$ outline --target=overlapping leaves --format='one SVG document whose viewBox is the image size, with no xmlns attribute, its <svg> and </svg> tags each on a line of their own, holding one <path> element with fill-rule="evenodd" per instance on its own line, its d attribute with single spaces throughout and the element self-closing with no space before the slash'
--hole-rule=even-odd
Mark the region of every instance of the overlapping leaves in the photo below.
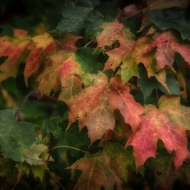
<svg viewBox="0 0 190 190">
<path fill-rule="evenodd" d="M 121 23 L 115 22 L 103 23 L 96 34 L 97 47 L 92 46 L 77 47 L 75 43 L 82 37 L 69 34 L 57 39 L 47 33 L 41 34 L 34 37 L 28 36 L 26 31 L 20 30 L 14 30 L 14 37 L 5 36 L 0 38 L 0 56 L 6 59 L 0 66 L 0 82 L 4 81 L 10 77 L 16 78 L 20 65 L 25 62 L 24 73 L 25 84 L 28 86 L 31 76 L 38 82 L 38 89 L 42 95 L 54 95 L 66 103 L 69 109 L 67 131 L 63 131 L 59 126 L 60 118 L 56 117 L 45 121 L 41 128 L 42 138 L 46 143 L 51 141 L 50 132 L 57 143 L 57 147 L 51 149 L 65 148 L 57 151 L 61 159 L 71 146 L 77 149 L 69 150 L 70 156 L 78 158 L 79 154 L 73 152 L 82 147 L 86 147 L 81 141 L 89 143 L 84 134 L 78 135 L 78 126 L 80 131 L 86 126 L 91 145 L 103 137 L 108 140 L 106 136 L 110 131 L 114 131 L 118 119 L 116 112 L 119 112 L 130 131 L 125 139 L 126 146 L 132 146 L 137 170 L 152 156 L 156 164 L 152 167 L 155 171 L 155 189 L 158 185 L 164 189 L 166 185 L 166 181 L 174 171 L 178 170 L 177 174 L 172 177 L 167 188 L 172 186 L 177 175 L 189 175 L 188 171 L 183 166 L 184 159 L 189 159 L 188 142 L 186 134 L 190 127 L 189 107 L 183 106 L 180 101 L 180 93 L 187 99 L 187 91 L 185 77 L 181 74 L 180 67 L 185 61 L 188 68 L 190 64 L 189 52 L 190 48 L 189 42 L 184 42 L 174 31 L 158 31 L 150 29 L 147 33 L 136 39 L 130 30 Z M 115 185 L 121 190 L 121 179 L 127 183 L 127 168 L 133 168 L 134 161 L 130 151 L 124 149 L 122 145 L 113 142 L 105 145 L 102 152 L 93 155 L 87 154 L 70 166 L 70 169 L 80 169 L 82 173 L 74 187 L 78 189 L 113 189 Z M 10 118 L 14 115 L 12 111 L 2 111 L 0 115 L 1 134 L 0 143 L 2 152 L 5 158 L 10 158 L 19 162 L 26 162 L 31 165 L 39 165 L 44 172 L 46 168 L 45 162 L 40 155 L 48 150 L 43 143 L 35 142 L 38 137 L 34 132 L 34 125 L 26 122 L 17 122 Z M 83 0 L 77 1 L 63 1 L 60 6 L 62 18 L 56 29 L 62 32 L 70 32 L 77 34 L 82 30 L 88 15 L 99 5 L 99 1 Z M 183 18 L 184 12 L 180 12 L 181 23 L 180 28 L 176 27 L 177 19 L 174 15 L 175 11 L 167 11 L 165 16 L 162 11 L 151 10 L 151 20 L 162 30 L 172 28 L 178 30 L 183 39 L 189 39 L 188 33 L 183 33 L 183 28 L 188 22 L 188 16 Z M 140 90 L 144 96 L 144 102 L 141 104 L 137 101 Z M 151 9 L 159 8 L 158 4 L 148 1 Z M 150 96 L 155 100 L 154 104 L 142 105 L 147 103 Z M 176 54 L 180 55 L 183 61 L 176 64 Z M 160 139 L 164 146 L 168 153 L 160 150 Z M 37 174 L 35 166 L 31 170 L 42 179 L 42 173 Z M 105 53 L 109 58 L 103 61 L 99 59 Z M 170 22 L 172 15 L 173 23 L 164 23 L 160 18 Z M 22 165 L 17 165 L 18 171 L 23 171 Z M 141 72 L 142 63 L 147 72 Z M 156 89 L 156 97 L 150 95 Z M 167 6 L 172 6 L 171 1 Z M 161 172 L 160 177 L 156 172 Z M 162 90 L 158 94 L 157 89 Z M 110 69 L 114 72 L 109 74 Z M 168 168 L 164 167 L 167 163 Z"/>
</svg>

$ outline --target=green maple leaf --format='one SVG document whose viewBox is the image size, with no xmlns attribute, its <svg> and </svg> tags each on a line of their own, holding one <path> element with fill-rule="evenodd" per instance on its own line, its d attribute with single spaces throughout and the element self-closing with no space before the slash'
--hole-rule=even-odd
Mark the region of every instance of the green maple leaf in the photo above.
<svg viewBox="0 0 190 190">
<path fill-rule="evenodd" d="M 183 10 L 151 10 L 149 11 L 150 15 L 150 20 L 154 22 L 159 28 L 163 30 L 170 29 L 174 29 L 178 30 L 181 34 L 183 40 L 188 39 L 190 39 L 190 34 L 189 36 L 190 30 L 189 22 L 190 14 Z"/>
<path fill-rule="evenodd" d="M 10 179 L 11 179 L 18 175 L 18 172 L 16 166 L 16 162 L 13 160 L 9 158 L 3 159 L 5 158 L 1 158 L 0 161 L 0 176 L 2 177 L 6 176 Z"/>
<path fill-rule="evenodd" d="M 173 155 L 169 154 L 166 150 L 160 149 L 157 154 L 155 158 L 148 162 L 147 161 L 147 165 L 154 173 L 154 188 L 157 189 L 167 190 L 172 188 L 174 184 L 177 179 L 177 173 L 175 173 L 175 167 L 173 161 Z"/>
<path fill-rule="evenodd" d="M 65 33 L 72 33 L 76 35 L 82 30 L 85 23 L 85 20 L 88 15 L 93 9 L 91 8 L 75 7 L 69 6 L 65 6 L 62 11 L 63 18 L 62 19 L 59 23 L 56 29 L 60 32 Z"/>
<path fill-rule="evenodd" d="M 59 125 L 62 121 L 63 119 L 59 117 L 53 117 L 51 118 L 46 120 L 45 119 L 41 128 L 42 136 L 44 138 L 48 136 L 49 136 L 50 132 L 51 133 L 55 136 L 61 133 L 61 129 Z"/>
<path fill-rule="evenodd" d="M 39 165 L 44 163 L 44 162 L 40 157 L 39 159 L 40 154 L 46 151 L 47 147 L 43 144 L 40 143 L 40 139 L 34 131 L 35 125 L 31 123 L 25 122 L 15 121 L 14 117 L 15 113 L 15 110 L 9 109 L 7 110 L 0 111 L 0 142 L 1 150 L 5 158 L 10 158 L 16 161 L 22 162 L 26 161 L 30 164 Z"/>
<path fill-rule="evenodd" d="M 42 182 L 43 182 L 44 177 L 44 173 L 46 169 L 47 171 L 47 165 L 45 164 L 41 165 L 34 165 L 30 166 L 30 168 L 32 172 L 35 177 L 39 177 Z"/>
<path fill-rule="evenodd" d="M 114 170 L 111 169 L 110 165 L 110 161 L 107 155 L 105 154 L 100 154 L 98 153 L 94 155 L 85 155 L 85 157 L 77 161 L 68 168 L 69 169 L 77 169 L 82 171 L 82 173 L 77 182 L 76 181 L 75 189 L 82 190 L 100 190 L 101 187 L 104 187 L 105 190 L 113 190 L 115 185 L 116 185 L 118 190 L 122 189 L 121 188 L 121 182 Z"/>
<path fill-rule="evenodd" d="M 173 161 L 172 156 L 170 155 L 165 151 L 160 151 L 156 157 L 155 160 L 155 169 L 154 167 L 155 173 L 155 182 L 154 187 L 156 188 L 160 187 L 158 188 L 165 190 L 171 189 L 174 184 L 177 177 L 175 173 L 175 167 Z"/>
<path fill-rule="evenodd" d="M 184 161 L 183 165 L 180 167 L 176 174 L 179 180 L 184 183 L 188 185 L 190 185 L 190 169 L 189 160 L 185 160 L 187 161 Z"/>
<path fill-rule="evenodd" d="M 57 141 L 56 147 L 54 148 L 57 148 L 60 159 L 61 160 L 63 156 L 66 152 L 69 152 L 72 157 L 80 158 L 79 157 L 81 152 L 85 152 L 86 151 L 83 151 L 87 149 L 90 142 L 89 141 L 87 134 L 86 134 L 83 132 L 79 132 L 76 124 L 74 124 L 69 128 L 70 129 L 64 132 L 63 130 L 58 136 L 58 133 L 55 137 L 55 138 Z"/>
<path fill-rule="evenodd" d="M 101 63 L 98 62 L 95 56 L 93 56 L 93 52 L 89 49 L 91 48 L 84 47 L 83 48 L 79 48 L 76 52 L 75 54 L 76 58 L 76 61 L 80 64 L 82 69 L 85 73 L 89 73 L 93 74 L 99 72 L 97 71 L 102 70 L 102 66 Z"/>
<path fill-rule="evenodd" d="M 164 93 L 168 95 L 170 94 L 174 94 L 179 95 L 181 94 L 178 82 L 174 75 L 167 75 L 166 79 L 166 83 L 170 92 L 169 94 L 166 89 L 157 81 L 155 77 L 152 77 L 148 78 L 147 73 L 144 67 L 140 64 L 139 67 L 139 71 L 140 79 L 137 79 L 137 86 L 140 87 L 143 93 L 144 97 L 144 102 L 147 103 L 148 99 L 150 96 L 154 88 L 155 89 L 159 89 Z"/>
</svg>

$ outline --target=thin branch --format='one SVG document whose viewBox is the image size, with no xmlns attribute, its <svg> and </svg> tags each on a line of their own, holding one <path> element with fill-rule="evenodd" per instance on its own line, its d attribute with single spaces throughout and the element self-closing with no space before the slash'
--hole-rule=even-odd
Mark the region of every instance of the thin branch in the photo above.
<svg viewBox="0 0 190 190">
<path fill-rule="evenodd" d="M 53 175 L 50 176 L 54 178 L 54 179 L 63 190 L 65 190 L 65 189 L 61 184 L 57 178 Z M 47 170 L 50 174 L 52 173 Z"/>
<path fill-rule="evenodd" d="M 91 40 L 83 47 L 87 47 L 92 41 L 93 43 L 93 40 Z"/>
<path fill-rule="evenodd" d="M 53 149 L 53 150 L 59 148 L 67 148 L 76 150 L 80 151 L 84 153 L 89 153 L 85 151 L 74 147 L 66 146 L 55 146 Z"/>
<path fill-rule="evenodd" d="M 57 99 L 47 95 L 41 95 L 39 100 L 39 97 L 33 96 L 30 97 L 30 99 L 34 100 L 38 100 L 46 102 L 50 102 L 54 104 L 55 104 L 59 101 Z"/>
<path fill-rule="evenodd" d="M 18 184 L 22 178 L 25 173 L 24 171 L 21 176 L 19 178 L 16 183 L 12 189 L 12 190 L 16 189 L 15 188 Z"/>
<path fill-rule="evenodd" d="M 124 19 L 124 20 L 134 16 L 135 15 L 139 13 L 144 11 L 145 10 L 149 9 L 149 7 L 147 7 L 145 8 L 140 10 L 136 12 L 125 18 Z"/>
<path fill-rule="evenodd" d="M 32 91 L 26 95 L 19 108 L 15 115 L 15 120 L 17 121 L 19 117 L 21 111 L 24 105 L 30 96 L 34 94 L 39 94 L 40 96 L 40 91 L 36 90 Z"/>
</svg>

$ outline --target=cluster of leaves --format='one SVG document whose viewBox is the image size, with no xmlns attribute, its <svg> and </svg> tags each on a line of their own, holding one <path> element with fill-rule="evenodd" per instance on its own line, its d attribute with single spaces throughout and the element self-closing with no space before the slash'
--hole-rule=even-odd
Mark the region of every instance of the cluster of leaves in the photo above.
<svg viewBox="0 0 190 190">
<path fill-rule="evenodd" d="M 135 189 L 157 189 L 168 190 L 178 184 L 185 189 L 190 183 L 190 167 L 189 163 L 190 155 L 189 149 L 190 109 L 189 75 L 190 61 L 189 55 L 190 49 L 190 16 L 188 10 L 189 1 L 158 0 L 138 1 L 134 4 L 122 5 L 121 1 L 77 0 L 70 1 L 66 0 L 53 1 L 49 0 L 39 0 L 34 3 L 21 1 L 24 8 L 29 7 L 32 11 L 37 10 L 36 16 L 32 16 L 27 12 L 25 18 L 16 17 L 6 25 L 2 25 L 0 36 L 0 146 L 1 153 L 0 162 L 1 188 L 38 188 L 42 189 L 49 188 L 58 189 L 56 182 L 61 189 L 93 189 L 98 190 L 102 188 L 106 190 L 117 189 L 119 190 L 131 186 Z M 29 185 L 28 180 L 37 181 L 38 187 Z M 3 5 L 1 15 L 5 16 L 7 6 Z M 116 10 L 120 6 L 125 9 Z M 78 174 L 77 169 L 83 173 Z"/>
</svg>

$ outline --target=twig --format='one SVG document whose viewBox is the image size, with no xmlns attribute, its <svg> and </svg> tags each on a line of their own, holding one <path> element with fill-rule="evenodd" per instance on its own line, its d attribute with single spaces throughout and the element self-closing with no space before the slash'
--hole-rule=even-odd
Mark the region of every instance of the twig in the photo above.
<svg viewBox="0 0 190 190">
<path fill-rule="evenodd" d="M 77 148 L 68 146 L 57 146 L 53 147 L 53 150 L 59 148 L 67 148 L 76 150 L 80 151 L 84 153 L 88 153 L 87 152 Z"/>
<path fill-rule="evenodd" d="M 40 97 L 40 101 L 49 102 L 54 103 L 52 104 L 56 104 L 58 101 L 58 100 L 50 96 L 46 95 L 41 95 Z M 33 96 L 31 96 L 30 99 L 35 100 L 39 100 L 39 97 Z"/>
<path fill-rule="evenodd" d="M 61 184 L 57 178 L 53 175 L 50 176 L 53 177 L 60 187 L 64 190 L 66 189 L 61 185 Z M 52 173 L 47 170 L 50 174 Z"/>
<path fill-rule="evenodd" d="M 22 102 L 18 110 L 15 115 L 15 120 L 17 121 L 19 117 L 21 111 L 25 103 L 31 95 L 35 94 L 39 94 L 40 96 L 40 91 L 36 90 L 32 91 L 26 95 L 26 96 Z"/>
<path fill-rule="evenodd" d="M 24 171 L 21 176 L 19 178 L 16 183 L 12 189 L 13 190 L 14 190 L 16 186 L 17 186 L 19 182 L 22 178 L 25 173 Z"/>
</svg>

